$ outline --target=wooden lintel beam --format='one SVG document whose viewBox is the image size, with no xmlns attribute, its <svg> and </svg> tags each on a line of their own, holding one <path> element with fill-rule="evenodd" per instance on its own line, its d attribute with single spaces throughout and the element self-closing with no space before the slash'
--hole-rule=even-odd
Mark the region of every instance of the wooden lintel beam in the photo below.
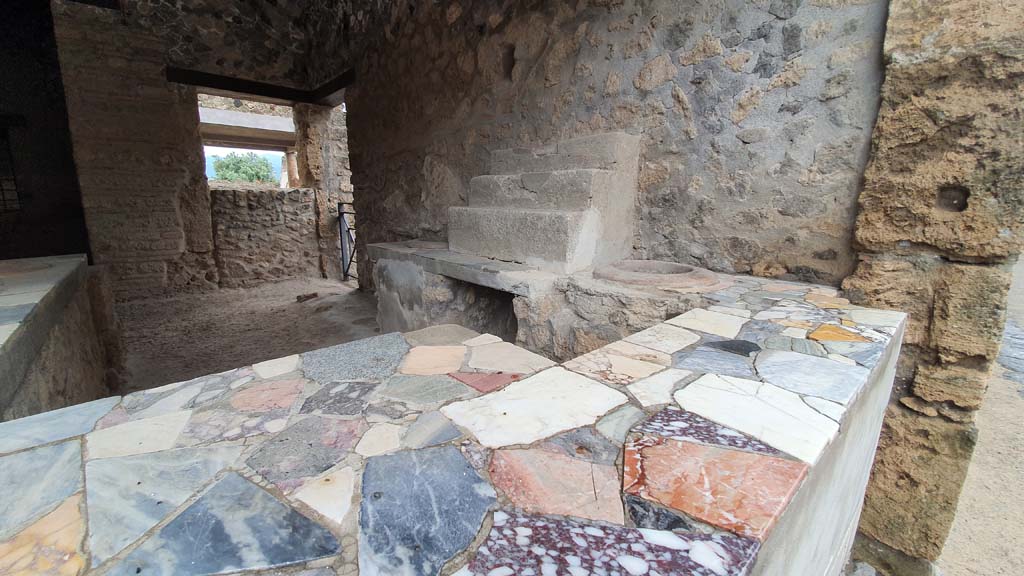
<svg viewBox="0 0 1024 576">
<path fill-rule="evenodd" d="M 274 101 L 284 101 L 298 103 L 318 104 L 332 107 L 341 104 L 344 89 L 355 81 L 355 73 L 353 69 L 348 69 L 340 75 L 317 88 L 310 90 L 288 87 L 205 72 L 169 66 L 166 69 L 166 77 L 169 82 L 185 84 L 224 93 L 253 96 Z"/>
</svg>

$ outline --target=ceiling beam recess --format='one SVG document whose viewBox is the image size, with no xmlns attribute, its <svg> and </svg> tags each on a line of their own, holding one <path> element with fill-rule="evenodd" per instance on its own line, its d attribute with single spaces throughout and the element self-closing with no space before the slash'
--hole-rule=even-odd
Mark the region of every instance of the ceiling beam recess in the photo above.
<svg viewBox="0 0 1024 576">
<path fill-rule="evenodd" d="M 168 66 L 166 70 L 166 79 L 170 82 L 185 84 L 201 88 L 211 93 L 244 98 L 256 98 L 275 103 L 305 103 L 329 106 L 336 106 L 342 103 L 345 88 L 355 82 L 355 73 L 353 69 L 349 69 L 333 79 L 314 89 L 308 90 L 237 78 L 200 71 Z"/>
</svg>

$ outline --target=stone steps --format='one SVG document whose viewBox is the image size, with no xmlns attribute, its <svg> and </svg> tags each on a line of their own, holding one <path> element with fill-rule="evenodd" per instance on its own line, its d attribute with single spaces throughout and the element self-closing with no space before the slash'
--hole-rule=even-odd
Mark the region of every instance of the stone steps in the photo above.
<svg viewBox="0 0 1024 576">
<path fill-rule="evenodd" d="M 511 175 L 535 172 L 546 172 L 592 168 L 635 173 L 637 169 L 639 136 L 622 133 L 605 133 L 575 138 L 537 148 L 517 148 L 493 151 L 491 157 L 491 173 L 498 175 Z"/>
<path fill-rule="evenodd" d="M 587 266 L 593 258 L 599 227 L 597 215 L 592 211 L 575 211 L 498 207 L 450 207 L 449 212 L 449 247 L 454 251 L 474 254 L 494 259 L 518 262 L 560 272 L 571 272 Z"/>
<path fill-rule="evenodd" d="M 499 207 L 564 210 L 587 210 L 591 205 L 593 197 L 607 187 L 617 174 L 611 171 L 595 169 L 578 169 L 528 173 L 512 175 L 486 175 L 473 178 L 470 182 L 470 191 L 468 201 L 469 207 Z"/>
</svg>

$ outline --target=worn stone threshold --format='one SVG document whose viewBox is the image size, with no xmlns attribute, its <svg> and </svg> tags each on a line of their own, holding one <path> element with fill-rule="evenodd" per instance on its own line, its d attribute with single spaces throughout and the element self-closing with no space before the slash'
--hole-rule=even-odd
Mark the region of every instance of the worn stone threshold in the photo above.
<svg viewBox="0 0 1024 576">
<path fill-rule="evenodd" d="M 844 555 L 842 533 L 855 523 L 891 378 L 905 315 L 856 308 L 827 288 L 724 275 L 707 308 L 691 311 L 561 365 L 489 335 L 474 335 L 459 327 L 437 327 L 406 334 L 388 334 L 0 424 L 0 573 L 105 574 L 450 574 L 469 575 L 618 574 L 737 575 L 766 573 L 784 550 L 795 574 L 830 561 L 818 551 Z M 836 496 L 829 486 L 853 482 Z"/>
</svg>

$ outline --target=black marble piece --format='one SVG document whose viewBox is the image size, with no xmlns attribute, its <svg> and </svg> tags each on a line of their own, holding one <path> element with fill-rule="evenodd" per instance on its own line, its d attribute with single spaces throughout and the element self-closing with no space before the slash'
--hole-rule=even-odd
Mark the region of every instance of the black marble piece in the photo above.
<svg viewBox="0 0 1024 576">
<path fill-rule="evenodd" d="M 359 564 L 360 574 L 437 575 L 448 560 L 470 545 L 479 530 L 486 512 L 496 500 L 494 489 L 479 476 L 457 449 L 449 445 L 368 458 L 363 475 L 360 523 Z"/>
<path fill-rule="evenodd" d="M 626 511 L 635 526 L 639 528 L 673 531 L 681 531 L 690 532 L 695 531 L 700 524 L 684 515 L 658 505 L 633 495 L 624 494 L 624 498 Z"/>
<path fill-rule="evenodd" d="M 236 570 L 280 567 L 340 553 L 341 546 L 330 532 L 279 501 L 262 489 L 236 473 L 229 473 L 200 498 L 111 569 L 109 576 L 181 576 L 219 573 Z"/>
<path fill-rule="evenodd" d="M 740 355 L 740 356 L 749 357 L 762 349 L 757 343 L 746 340 L 723 340 L 716 342 L 711 342 L 707 344 L 708 347 L 718 349 Z"/>
<path fill-rule="evenodd" d="M 342 382 L 342 383 L 329 383 L 305 400 L 300 411 L 304 414 L 358 415 L 363 413 L 367 405 L 365 398 L 379 385 L 373 382 Z"/>
</svg>

